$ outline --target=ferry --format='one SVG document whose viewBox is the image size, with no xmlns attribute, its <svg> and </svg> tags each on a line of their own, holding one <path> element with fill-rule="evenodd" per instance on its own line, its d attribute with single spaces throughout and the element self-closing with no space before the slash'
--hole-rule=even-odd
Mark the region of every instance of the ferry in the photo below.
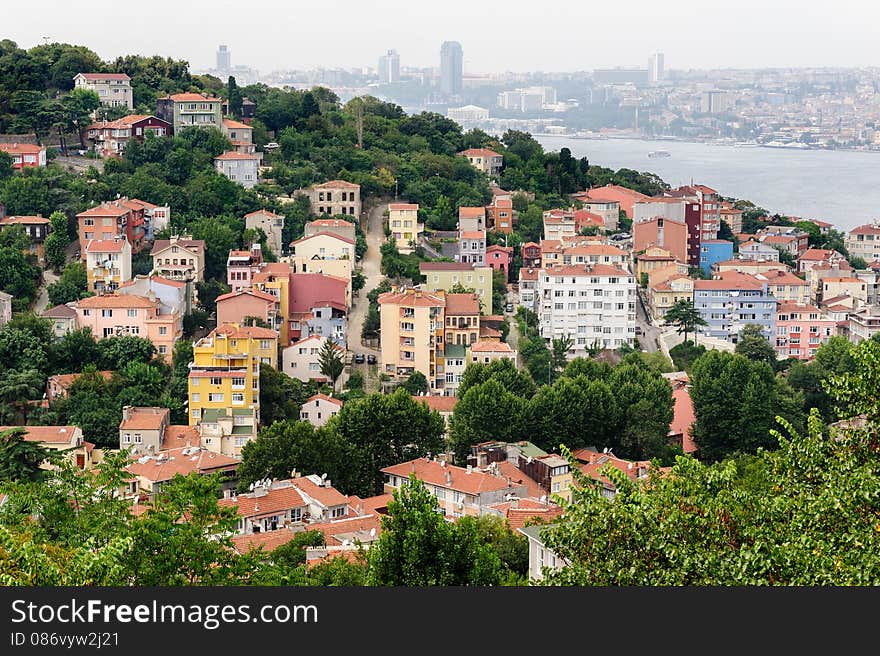
<svg viewBox="0 0 880 656">
<path fill-rule="evenodd" d="M 648 152 L 647 157 L 652 158 L 669 157 L 672 155 L 668 151 L 662 150 L 652 151 Z"/>
</svg>

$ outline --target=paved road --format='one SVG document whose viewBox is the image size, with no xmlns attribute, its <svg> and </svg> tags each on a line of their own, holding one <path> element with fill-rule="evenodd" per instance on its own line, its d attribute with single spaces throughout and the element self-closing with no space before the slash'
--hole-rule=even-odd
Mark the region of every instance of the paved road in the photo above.
<svg viewBox="0 0 880 656">
<path fill-rule="evenodd" d="M 58 156 L 52 161 L 66 168 L 70 168 L 79 173 L 85 173 L 90 166 L 94 166 L 101 173 L 104 167 L 104 159 L 96 159 L 75 155 L 68 156 Z"/>
<path fill-rule="evenodd" d="M 33 312 L 38 315 L 48 308 L 48 304 L 49 306 L 47 287 L 58 280 L 58 276 L 54 274 L 51 270 L 44 270 L 42 276 L 42 281 L 37 298 L 33 307 Z"/>
<path fill-rule="evenodd" d="M 641 293 L 637 293 L 638 299 L 636 305 L 636 325 L 641 328 L 642 334 L 636 336 L 643 349 L 648 352 L 655 352 L 659 350 L 659 337 L 661 333 L 660 329 L 652 324 L 649 318 L 643 302 Z"/>
</svg>

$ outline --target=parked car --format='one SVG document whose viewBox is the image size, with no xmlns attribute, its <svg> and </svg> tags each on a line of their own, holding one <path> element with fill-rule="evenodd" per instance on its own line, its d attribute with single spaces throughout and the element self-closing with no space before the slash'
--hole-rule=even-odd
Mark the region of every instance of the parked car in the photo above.
<svg viewBox="0 0 880 656">
<path fill-rule="evenodd" d="M 638 335 L 642 335 L 643 333 L 642 329 L 640 326 L 636 326 L 635 329 L 635 334 Z"/>
<path fill-rule="evenodd" d="M 367 357 L 367 364 L 376 364 L 377 362 L 376 356 L 372 354 L 368 354 Z"/>
<path fill-rule="evenodd" d="M 508 302 L 505 307 L 505 311 L 508 313 L 513 313 L 514 309 L 513 303 Z"/>
<path fill-rule="evenodd" d="M 354 357 L 354 362 L 357 364 L 362 364 L 365 362 L 365 358 L 363 353 L 356 353 Z"/>
</svg>

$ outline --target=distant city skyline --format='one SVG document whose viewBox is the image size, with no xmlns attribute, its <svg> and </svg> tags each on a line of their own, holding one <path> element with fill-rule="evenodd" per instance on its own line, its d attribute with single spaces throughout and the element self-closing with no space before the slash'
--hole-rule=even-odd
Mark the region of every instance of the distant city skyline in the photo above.
<svg viewBox="0 0 880 656">
<path fill-rule="evenodd" d="M 209 14 L 200 2 L 184 3 L 156 0 L 150 5 L 153 14 L 175 17 L 157 30 L 101 30 L 92 17 L 106 5 L 88 1 L 74 5 L 62 0 L 45 0 L 18 6 L 5 17 L 2 38 L 9 38 L 25 49 L 47 42 L 64 42 L 87 46 L 108 61 L 125 54 L 160 55 L 187 60 L 194 71 L 214 69 L 218 44 L 227 44 L 236 63 L 267 73 L 279 70 L 325 68 L 375 68 L 378 57 L 395 48 L 404 67 L 439 68 L 439 48 L 444 41 L 457 41 L 463 46 L 463 74 L 517 72 L 569 72 L 621 66 L 644 68 L 648 57 L 656 51 L 665 53 L 665 69 L 857 67 L 877 66 L 875 26 L 880 16 L 879 7 L 849 0 L 803 10 L 802 4 L 787 0 L 770 1 L 742 0 L 734 6 L 720 7 L 693 0 L 668 0 L 662 3 L 634 0 L 623 7 L 570 4 L 543 6 L 512 0 L 499 13 L 493 5 L 453 0 L 430 6 L 390 0 L 379 8 L 346 0 L 332 0 L 313 6 L 270 0 L 228 19 L 241 6 L 228 0 L 213 0 Z M 138 24 L 142 19 L 142 7 L 122 3 L 113 7 L 113 24 Z M 324 30 L 291 31 L 290 25 L 321 25 L 328 15 L 345 17 L 344 21 L 332 22 L 332 34 Z"/>
</svg>

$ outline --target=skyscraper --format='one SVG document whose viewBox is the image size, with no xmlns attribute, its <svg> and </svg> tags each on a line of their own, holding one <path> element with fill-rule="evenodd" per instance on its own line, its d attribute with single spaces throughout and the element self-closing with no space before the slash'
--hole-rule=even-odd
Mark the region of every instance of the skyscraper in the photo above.
<svg viewBox="0 0 880 656">
<path fill-rule="evenodd" d="M 660 52 L 655 52 L 649 59 L 648 67 L 649 73 L 649 78 L 650 82 L 657 82 L 664 79 L 664 55 Z"/>
<path fill-rule="evenodd" d="M 216 69 L 219 71 L 225 71 L 227 72 L 231 70 L 231 51 L 229 50 L 227 45 L 219 45 L 216 55 Z"/>
<path fill-rule="evenodd" d="M 463 51 L 460 43 L 456 41 L 445 41 L 441 47 L 440 88 L 442 93 L 446 95 L 455 95 L 460 94 L 462 87 L 462 69 Z"/>
<path fill-rule="evenodd" d="M 378 75 L 380 84 L 396 83 L 400 80 L 399 67 L 399 54 L 394 50 L 388 50 L 385 55 L 379 57 L 378 66 Z"/>
</svg>

